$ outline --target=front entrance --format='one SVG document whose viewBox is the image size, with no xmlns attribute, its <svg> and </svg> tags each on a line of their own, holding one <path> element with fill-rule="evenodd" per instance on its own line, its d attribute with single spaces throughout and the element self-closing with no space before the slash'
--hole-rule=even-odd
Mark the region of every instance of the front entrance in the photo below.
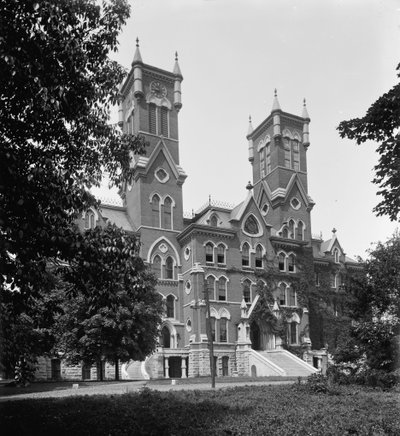
<svg viewBox="0 0 400 436">
<path fill-rule="evenodd" d="M 251 344 L 252 349 L 256 350 L 260 350 L 261 340 L 261 334 L 260 329 L 258 325 L 255 321 L 253 321 L 250 326 L 250 336 Z"/>
<path fill-rule="evenodd" d="M 182 362 L 182 358 L 177 356 L 173 356 L 169 357 L 169 377 L 173 379 L 177 378 L 181 378 L 182 374 L 182 370 L 181 368 Z"/>
<path fill-rule="evenodd" d="M 272 350 L 276 348 L 275 335 L 271 334 L 267 325 L 264 322 L 261 327 L 257 322 L 253 321 L 250 326 L 250 338 L 252 345 L 252 349 L 257 351 L 266 350 Z"/>
</svg>

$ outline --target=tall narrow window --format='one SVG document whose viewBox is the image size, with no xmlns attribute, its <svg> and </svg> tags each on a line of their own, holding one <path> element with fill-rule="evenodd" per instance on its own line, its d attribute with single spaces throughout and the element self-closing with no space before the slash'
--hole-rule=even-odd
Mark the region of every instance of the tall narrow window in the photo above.
<svg viewBox="0 0 400 436">
<path fill-rule="evenodd" d="M 226 301 L 227 299 L 226 293 L 227 281 L 224 277 L 220 277 L 218 281 L 218 300 L 221 301 Z"/>
<path fill-rule="evenodd" d="M 294 254 L 290 254 L 288 257 L 288 271 L 291 272 L 295 272 L 295 267 L 296 261 L 295 256 Z"/>
<path fill-rule="evenodd" d="M 167 137 L 169 136 L 168 131 L 168 109 L 165 107 L 161 107 L 160 127 L 160 131 L 163 136 Z"/>
<path fill-rule="evenodd" d="M 157 134 L 157 120 L 156 109 L 156 105 L 150 102 L 148 111 L 149 117 L 149 133 L 156 134 Z"/>
<path fill-rule="evenodd" d="M 336 274 L 331 274 L 331 286 L 332 288 L 336 288 L 337 284 L 337 281 Z"/>
<path fill-rule="evenodd" d="M 335 263 L 339 263 L 339 251 L 336 247 L 334 250 L 334 261 Z"/>
<path fill-rule="evenodd" d="M 320 274 L 321 273 L 317 272 L 315 274 L 315 284 L 318 288 L 320 285 Z"/>
<path fill-rule="evenodd" d="M 293 321 L 294 322 L 291 322 L 289 326 L 290 326 L 290 343 L 293 344 L 297 344 L 297 323 Z"/>
<path fill-rule="evenodd" d="M 302 221 L 299 221 L 297 227 L 297 239 L 299 240 L 303 240 L 304 238 L 304 225 Z"/>
<path fill-rule="evenodd" d="M 225 247 L 223 244 L 219 244 L 217 248 L 217 263 L 220 264 L 224 264 L 226 263 L 225 258 Z"/>
<path fill-rule="evenodd" d="M 287 168 L 291 168 L 291 153 L 290 140 L 287 138 L 285 138 L 284 141 L 284 166 Z"/>
<path fill-rule="evenodd" d="M 278 262 L 279 270 L 281 271 L 285 271 L 286 269 L 286 256 L 285 254 L 281 252 L 278 256 Z"/>
<path fill-rule="evenodd" d="M 295 171 L 299 171 L 300 169 L 299 149 L 299 143 L 297 140 L 293 140 L 295 141 L 292 141 L 292 146 L 293 160 L 292 167 Z"/>
<path fill-rule="evenodd" d="M 152 226 L 158 228 L 160 227 L 160 199 L 159 197 L 156 193 L 152 198 L 151 202 L 152 204 Z"/>
<path fill-rule="evenodd" d="M 279 287 L 279 303 L 281 306 L 285 306 L 286 304 L 286 284 L 282 283 L 281 283 Z"/>
<path fill-rule="evenodd" d="M 152 266 L 152 270 L 156 276 L 157 278 L 161 279 L 161 260 L 160 256 L 156 255 L 153 260 Z"/>
<path fill-rule="evenodd" d="M 271 159 L 270 148 L 270 144 L 267 144 L 266 149 L 266 174 L 269 174 L 271 171 Z"/>
<path fill-rule="evenodd" d="M 172 229 L 172 200 L 169 198 L 171 197 L 166 197 L 164 203 L 164 223 L 163 228 L 168 229 Z"/>
<path fill-rule="evenodd" d="M 295 235 L 294 230 L 295 224 L 293 220 L 290 220 L 288 224 L 289 230 L 289 238 L 294 239 Z"/>
<path fill-rule="evenodd" d="M 215 300 L 215 279 L 213 276 L 209 276 L 207 279 L 207 283 L 209 295 L 209 299 L 211 300 Z"/>
<path fill-rule="evenodd" d="M 170 348 L 170 332 L 168 328 L 169 327 L 164 326 L 161 331 L 161 346 L 165 348 Z"/>
<path fill-rule="evenodd" d="M 263 147 L 260 152 L 260 171 L 261 177 L 264 177 L 265 175 L 265 148 Z"/>
<path fill-rule="evenodd" d="M 219 322 L 219 338 L 220 342 L 227 342 L 227 319 L 225 318 L 221 318 Z"/>
<path fill-rule="evenodd" d="M 262 247 L 261 245 L 257 245 L 256 249 L 255 260 L 255 267 L 258 268 L 262 268 L 263 266 L 263 252 Z"/>
<path fill-rule="evenodd" d="M 165 278 L 168 279 L 173 279 L 174 277 L 174 263 L 172 257 L 168 257 L 166 260 L 165 267 Z"/>
<path fill-rule="evenodd" d="M 93 229 L 95 226 L 95 215 L 93 211 L 89 210 L 86 212 L 85 219 L 85 229 Z"/>
<path fill-rule="evenodd" d="M 244 243 L 242 247 L 242 266 L 246 267 L 250 266 L 250 262 L 249 253 L 250 248 L 248 243 Z"/>
<path fill-rule="evenodd" d="M 243 283 L 243 296 L 244 300 L 246 303 L 250 303 L 251 301 L 251 283 L 249 280 L 245 280 Z"/>
<path fill-rule="evenodd" d="M 211 327 L 211 331 L 212 341 L 215 342 L 215 338 L 216 334 L 215 336 L 216 319 L 213 317 L 211 317 L 210 320 Z"/>
<path fill-rule="evenodd" d="M 205 247 L 206 257 L 206 262 L 213 263 L 214 261 L 214 248 L 212 244 L 211 243 L 207 243 Z"/>
<path fill-rule="evenodd" d="M 168 297 L 166 299 L 166 316 L 169 318 L 174 318 L 174 301 L 175 299 L 173 295 L 168 295 Z"/>
<path fill-rule="evenodd" d="M 289 236 L 289 232 L 287 227 L 285 226 L 282 231 L 282 238 L 283 238 L 287 239 Z"/>
<path fill-rule="evenodd" d="M 288 287 L 286 291 L 287 291 L 287 302 L 288 306 L 296 306 L 296 294 L 294 289 L 290 286 L 291 287 Z"/>
</svg>

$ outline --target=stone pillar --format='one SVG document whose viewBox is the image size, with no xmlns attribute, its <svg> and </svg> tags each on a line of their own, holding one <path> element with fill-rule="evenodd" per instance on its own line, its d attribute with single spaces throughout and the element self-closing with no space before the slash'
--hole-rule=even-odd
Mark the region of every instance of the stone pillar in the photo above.
<svg viewBox="0 0 400 436">
<path fill-rule="evenodd" d="M 164 361 L 165 363 L 165 372 L 164 376 L 165 378 L 169 378 L 169 358 L 167 357 L 166 356 Z"/>
<path fill-rule="evenodd" d="M 181 360 L 181 378 L 187 378 L 186 373 L 186 357 L 182 357 Z"/>
</svg>

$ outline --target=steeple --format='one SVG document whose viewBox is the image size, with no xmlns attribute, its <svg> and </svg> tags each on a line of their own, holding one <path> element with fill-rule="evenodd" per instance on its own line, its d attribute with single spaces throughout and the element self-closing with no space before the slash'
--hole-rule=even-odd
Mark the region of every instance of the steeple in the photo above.
<svg viewBox="0 0 400 436">
<path fill-rule="evenodd" d="M 136 42 L 136 49 L 134 57 L 132 64 L 133 69 L 134 83 L 133 89 L 134 93 L 134 97 L 140 100 L 141 97 L 143 97 L 142 72 L 142 63 L 143 65 L 141 54 L 139 48 L 139 40 L 137 37 Z"/>
<path fill-rule="evenodd" d="M 178 113 L 182 106 L 181 97 L 181 82 L 183 78 L 178 61 L 178 54 L 179 53 L 175 52 L 175 62 L 173 72 L 174 76 L 175 74 L 174 91 L 174 106 Z"/>
<path fill-rule="evenodd" d="M 281 125 L 280 115 L 281 109 L 277 96 L 277 89 L 275 89 L 274 94 L 273 106 L 272 107 L 271 113 L 273 116 L 273 137 L 276 139 L 280 137 L 281 135 L 281 128 L 280 123 Z"/>
<path fill-rule="evenodd" d="M 303 130 L 303 144 L 306 149 L 307 149 L 310 144 L 309 137 L 309 126 L 310 118 L 307 109 L 306 104 L 306 100 L 304 97 L 303 103 L 303 107 L 302 118 L 304 119 Z"/>
<path fill-rule="evenodd" d="M 251 116 L 249 114 L 249 123 L 247 135 L 248 142 L 249 156 L 248 158 L 251 163 L 254 159 L 254 151 L 253 140 L 250 136 L 253 132 L 254 129 L 253 129 Z"/>
</svg>

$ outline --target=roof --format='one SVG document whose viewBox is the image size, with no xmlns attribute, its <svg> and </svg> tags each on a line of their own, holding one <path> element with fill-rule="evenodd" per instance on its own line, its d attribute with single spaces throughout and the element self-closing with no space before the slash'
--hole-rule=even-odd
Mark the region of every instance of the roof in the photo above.
<svg viewBox="0 0 400 436">
<path fill-rule="evenodd" d="M 133 232 L 135 230 L 129 219 L 125 209 L 112 207 L 105 205 L 101 205 L 101 215 L 105 218 L 110 222 L 114 224 L 118 227 L 120 227 L 124 230 Z"/>
</svg>

